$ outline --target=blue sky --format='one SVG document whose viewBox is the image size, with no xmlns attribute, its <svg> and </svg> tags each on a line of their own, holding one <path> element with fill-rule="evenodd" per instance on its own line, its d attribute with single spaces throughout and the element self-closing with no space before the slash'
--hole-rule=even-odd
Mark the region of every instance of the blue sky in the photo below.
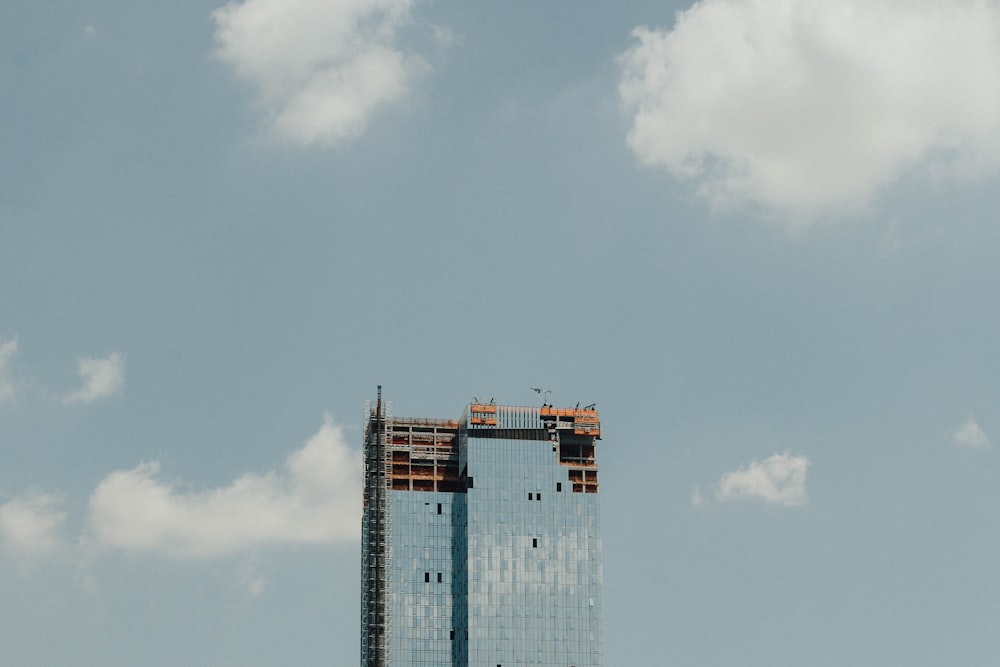
<svg viewBox="0 0 1000 667">
<path fill-rule="evenodd" d="M 606 659 L 608 665 L 981 665 L 995 660 L 1000 599 L 997 477 L 999 272 L 1000 2 L 728 0 L 594 4 L 282 0 L 130 4 L 87 2 L 8 2 L 0 11 L 0 642 L 11 665 L 353 665 L 358 658 L 361 407 L 380 383 L 398 415 L 456 418 L 473 395 L 532 406 L 532 386 L 551 387 L 554 404 L 596 403 L 601 413 Z"/>
</svg>

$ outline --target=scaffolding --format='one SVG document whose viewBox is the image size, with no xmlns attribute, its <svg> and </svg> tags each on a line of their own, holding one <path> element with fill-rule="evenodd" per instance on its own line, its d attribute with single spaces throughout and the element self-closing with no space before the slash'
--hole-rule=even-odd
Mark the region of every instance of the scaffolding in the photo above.
<svg viewBox="0 0 1000 667">
<path fill-rule="evenodd" d="M 596 440 L 601 439 L 601 426 L 597 410 L 591 407 L 585 408 L 557 408 L 550 406 L 542 406 L 539 411 L 540 416 L 548 431 L 554 450 L 558 453 L 560 464 L 568 467 L 568 477 L 573 493 L 598 493 L 598 470 L 596 462 Z"/>
<path fill-rule="evenodd" d="M 452 420 L 422 419 L 395 419 L 386 436 L 389 484 L 393 491 L 424 491 L 465 492 L 465 485 L 460 475 L 458 437 L 459 422 Z"/>
<path fill-rule="evenodd" d="M 392 615 L 386 608 L 391 598 L 392 533 L 391 503 L 389 499 L 389 449 L 386 445 L 386 435 L 392 424 L 391 405 L 382 402 L 380 385 L 375 406 L 367 404 L 364 454 L 365 468 L 362 532 L 363 549 L 362 568 L 362 667 L 387 667 L 391 665 L 391 631 Z"/>
</svg>

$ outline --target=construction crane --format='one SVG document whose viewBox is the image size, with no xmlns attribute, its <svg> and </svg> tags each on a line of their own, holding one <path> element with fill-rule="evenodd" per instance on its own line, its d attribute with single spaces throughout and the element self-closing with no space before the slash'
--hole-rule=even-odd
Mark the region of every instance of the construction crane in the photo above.
<svg viewBox="0 0 1000 667">
<path fill-rule="evenodd" d="M 531 389 L 537 393 L 543 395 L 543 406 L 548 406 L 549 404 L 548 398 L 551 391 L 550 389 L 532 387 Z"/>
</svg>

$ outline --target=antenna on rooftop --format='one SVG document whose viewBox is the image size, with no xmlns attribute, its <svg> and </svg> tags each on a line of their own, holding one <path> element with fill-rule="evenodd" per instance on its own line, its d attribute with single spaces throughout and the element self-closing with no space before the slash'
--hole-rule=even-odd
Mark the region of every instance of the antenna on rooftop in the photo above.
<svg viewBox="0 0 1000 667">
<path fill-rule="evenodd" d="M 543 395 L 543 406 L 548 406 L 549 404 L 548 398 L 551 391 L 550 389 L 532 387 L 531 389 L 537 393 Z"/>
</svg>

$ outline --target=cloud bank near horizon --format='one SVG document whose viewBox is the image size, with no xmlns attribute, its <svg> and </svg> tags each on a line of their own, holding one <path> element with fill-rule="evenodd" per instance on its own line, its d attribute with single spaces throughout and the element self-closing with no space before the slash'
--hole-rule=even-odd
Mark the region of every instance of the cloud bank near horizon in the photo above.
<svg viewBox="0 0 1000 667">
<path fill-rule="evenodd" d="M 88 514 L 88 539 L 96 549 L 154 552 L 177 558 L 200 559 L 220 557 L 263 546 L 285 544 L 321 544 L 358 540 L 360 533 L 362 454 L 347 445 L 341 428 L 326 414 L 321 428 L 301 448 L 290 455 L 280 469 L 263 474 L 244 474 L 225 487 L 194 491 L 185 490 L 183 485 L 163 480 L 158 462 L 143 463 L 131 469 L 112 472 L 99 483 L 90 499 Z"/>
<path fill-rule="evenodd" d="M 280 468 L 260 474 L 247 473 L 220 487 L 192 491 L 190 483 L 164 480 L 158 461 L 110 472 L 97 484 L 84 511 L 84 529 L 74 537 L 65 530 L 70 511 L 58 495 L 31 489 L 0 503 L 0 549 L 17 558 L 32 558 L 57 553 L 75 553 L 85 561 L 111 551 L 141 552 L 188 560 L 204 560 L 249 553 L 263 547 L 287 545 L 322 545 L 359 540 L 363 462 L 361 451 L 346 444 L 342 428 L 326 414 L 320 427 L 301 447 L 291 453 Z"/>
<path fill-rule="evenodd" d="M 1000 6 L 995 2 L 964 0 L 948 3 L 894 0 L 872 3 L 859 0 L 702 0 L 678 15 L 673 30 L 639 27 L 633 31 L 634 43 L 620 58 L 619 95 L 632 123 L 627 143 L 642 165 L 666 168 L 675 178 L 688 183 L 716 210 L 747 208 L 796 228 L 865 212 L 883 190 L 907 176 L 974 178 L 993 172 L 1000 163 L 1000 35 Z"/>
</svg>

